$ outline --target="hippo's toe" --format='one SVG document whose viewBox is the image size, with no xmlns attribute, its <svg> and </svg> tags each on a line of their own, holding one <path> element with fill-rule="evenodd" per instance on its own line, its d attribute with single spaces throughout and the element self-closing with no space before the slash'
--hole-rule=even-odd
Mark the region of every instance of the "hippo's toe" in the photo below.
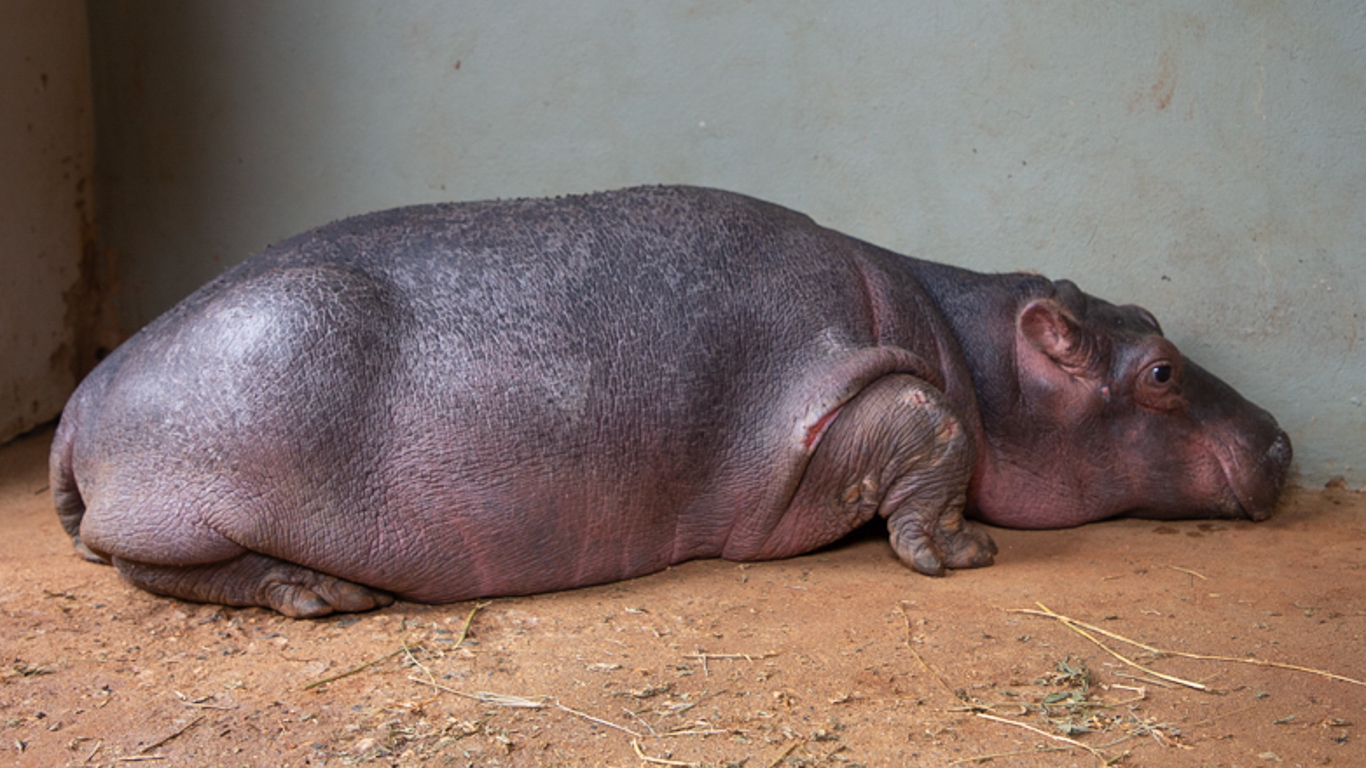
<svg viewBox="0 0 1366 768">
<path fill-rule="evenodd" d="M 990 536 L 982 527 L 964 518 L 958 509 L 950 508 L 926 526 L 923 516 L 906 515 L 890 520 L 891 543 L 899 558 L 915 570 L 926 575 L 939 576 L 947 569 L 983 567 L 993 563 L 997 548 Z"/>
<path fill-rule="evenodd" d="M 319 574 L 319 578 L 308 584 L 278 582 L 271 584 L 264 589 L 268 606 L 284 615 L 294 618 L 317 618 L 337 612 L 360 612 L 392 604 L 394 600 L 392 595 L 350 582 Z"/>
</svg>

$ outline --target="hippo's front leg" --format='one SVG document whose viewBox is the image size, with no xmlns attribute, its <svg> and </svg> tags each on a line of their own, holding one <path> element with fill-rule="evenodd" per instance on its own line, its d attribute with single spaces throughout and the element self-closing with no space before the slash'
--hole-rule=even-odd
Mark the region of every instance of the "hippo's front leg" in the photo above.
<svg viewBox="0 0 1366 768">
<path fill-rule="evenodd" d="M 879 378 L 843 406 L 827 429 L 807 467 L 787 515 L 771 535 L 765 549 L 786 544 L 824 528 L 826 541 L 880 514 L 888 520 L 892 547 L 902 561 L 921 573 L 940 576 L 946 568 L 989 566 L 997 549 L 987 533 L 962 515 L 975 459 L 975 440 L 940 391 L 915 376 L 896 374 Z"/>
</svg>

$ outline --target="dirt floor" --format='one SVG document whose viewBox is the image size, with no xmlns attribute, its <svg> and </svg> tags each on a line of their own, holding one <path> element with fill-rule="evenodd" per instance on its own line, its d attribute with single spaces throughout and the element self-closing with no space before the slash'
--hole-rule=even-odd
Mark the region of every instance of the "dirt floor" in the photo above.
<svg viewBox="0 0 1366 768">
<path fill-rule="evenodd" d="M 826 552 L 767 563 L 693 562 L 632 582 L 541 596 L 439 606 L 400 603 L 378 612 L 299 622 L 262 610 L 190 604 L 133 589 L 107 568 L 78 559 L 57 523 L 46 488 L 47 429 L 0 449 L 0 765 L 47 766 L 643 765 L 786 766 L 951 766 L 987 760 L 999 766 L 1366 766 L 1366 674 L 1366 494 L 1345 488 L 1294 492 L 1279 516 L 1266 523 L 1117 521 L 1056 532 L 994 531 L 1001 550 L 995 567 L 932 579 L 911 573 L 895 560 L 881 531 L 869 530 Z M 1042 606 L 1098 628 L 1079 631 L 1037 612 Z M 1242 663 L 1234 658 L 1293 665 L 1340 675 Z M 1151 649 L 1231 658 L 1204 659 L 1154 654 Z M 1148 651 L 1099 630 L 1148 644 Z M 1097 640 L 1143 668 L 1111 655 Z"/>
</svg>

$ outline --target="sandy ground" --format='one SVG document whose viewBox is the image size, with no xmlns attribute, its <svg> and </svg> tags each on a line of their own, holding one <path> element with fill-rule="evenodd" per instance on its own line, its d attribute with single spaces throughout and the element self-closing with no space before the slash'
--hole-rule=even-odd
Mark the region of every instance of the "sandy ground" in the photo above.
<svg viewBox="0 0 1366 768">
<path fill-rule="evenodd" d="M 190 604 L 134 590 L 110 569 L 79 560 L 58 526 L 45 488 L 48 429 L 0 449 L 0 765 L 47 766 L 639 765 L 792 766 L 968 766 L 989 755 L 997 766 L 1242 766 L 1366 766 L 1366 685 L 1366 613 L 1366 494 L 1346 489 L 1294 491 L 1281 514 L 1268 523 L 1116 521 L 1056 532 L 994 531 L 1001 550 L 996 566 L 932 579 L 911 573 L 894 560 L 883 531 L 869 530 L 825 552 L 769 563 L 692 562 L 640 580 L 557 594 L 440 606 L 402 603 L 368 614 L 296 622 L 262 610 Z M 1353 680 L 1230 660 L 1162 656 L 1090 630 L 1090 635 L 1146 669 L 1131 666 L 1056 619 L 1016 611 L 1040 606 L 1165 651 L 1251 659 L 1329 671 Z"/>
</svg>

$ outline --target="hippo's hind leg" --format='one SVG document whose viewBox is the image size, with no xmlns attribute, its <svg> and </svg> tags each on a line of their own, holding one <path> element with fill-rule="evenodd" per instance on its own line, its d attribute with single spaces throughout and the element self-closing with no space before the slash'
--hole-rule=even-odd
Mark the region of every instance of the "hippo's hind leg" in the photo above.
<svg viewBox="0 0 1366 768">
<path fill-rule="evenodd" d="M 967 490 L 975 462 L 975 439 L 942 394 L 927 382 L 910 375 L 896 374 L 880 377 L 843 406 L 816 448 L 794 499 L 794 506 L 819 509 L 827 519 L 861 523 L 877 512 L 888 520 L 892 548 L 903 562 L 921 573 L 940 576 L 946 568 L 989 566 L 997 549 L 987 532 L 964 517 Z"/>
<path fill-rule="evenodd" d="M 173 566 L 152 564 L 113 557 L 112 561 L 122 576 L 135 585 L 152 592 L 194 601 L 240 606 L 267 606 L 291 618 L 314 618 L 337 612 L 359 612 L 391 604 L 394 598 L 387 593 L 330 576 L 308 568 L 254 552 L 248 551 L 228 561 L 188 566 Z"/>
<path fill-rule="evenodd" d="M 138 515 L 121 514 L 121 508 L 96 502 L 80 518 L 78 535 L 94 554 L 113 564 L 124 578 L 135 585 L 152 592 L 188 600 L 239 606 L 263 606 L 295 618 L 323 616 L 338 611 L 364 611 L 393 602 L 388 594 L 249 549 L 202 522 L 190 503 L 170 504 L 163 499 L 174 497 L 174 490 L 165 491 L 161 505 L 146 505 Z M 135 498 L 131 493 L 110 493 L 115 498 Z"/>
</svg>

